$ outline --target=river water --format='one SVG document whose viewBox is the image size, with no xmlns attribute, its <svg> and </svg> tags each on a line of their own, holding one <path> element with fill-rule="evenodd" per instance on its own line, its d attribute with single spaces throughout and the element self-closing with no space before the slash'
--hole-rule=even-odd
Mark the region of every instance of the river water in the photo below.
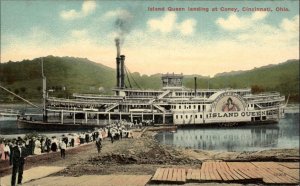
<svg viewBox="0 0 300 186">
<path fill-rule="evenodd" d="M 220 127 L 200 128 L 178 128 L 176 132 L 163 132 L 156 135 L 155 137 L 160 143 L 165 144 L 196 149 L 222 151 L 252 151 L 269 149 L 274 148 L 299 148 L 299 105 L 289 107 L 286 110 L 285 118 L 281 119 L 277 124 L 242 126 L 231 128 Z M 0 136 L 8 138 L 19 136 L 23 136 L 27 133 L 35 132 L 35 130 L 30 130 L 18 129 L 16 121 L 0 121 Z M 81 131 L 37 131 L 38 133 L 45 134 L 57 134 L 79 132 Z M 13 109 L 20 109 L 20 105 L 19 107 L 12 106 L 8 108 Z M 34 109 L 28 111 L 34 112 Z"/>
<path fill-rule="evenodd" d="M 154 137 L 162 144 L 172 145 L 180 147 L 184 147 L 194 149 L 235 152 L 233 151 L 253 151 L 270 149 L 281 148 L 299 148 L 299 110 L 294 110 L 291 112 L 287 112 L 284 118 L 277 123 L 264 125 L 243 126 L 231 128 L 220 127 L 208 128 L 179 128 L 174 132 L 161 132 Z"/>
</svg>

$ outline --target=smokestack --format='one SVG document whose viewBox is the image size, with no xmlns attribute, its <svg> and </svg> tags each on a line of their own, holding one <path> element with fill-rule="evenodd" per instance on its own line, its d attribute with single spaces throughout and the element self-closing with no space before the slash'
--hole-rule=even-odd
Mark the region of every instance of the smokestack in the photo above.
<svg viewBox="0 0 300 186">
<path fill-rule="evenodd" d="M 195 93 L 195 98 L 197 95 L 197 77 L 194 77 L 194 85 L 195 91 L 194 89 Z"/>
<path fill-rule="evenodd" d="M 115 41 L 116 46 L 117 50 L 116 65 L 116 73 L 117 85 L 116 85 L 119 89 L 121 86 L 121 80 L 120 65 L 121 60 L 120 57 L 120 42 L 119 38 L 116 38 Z"/>
<path fill-rule="evenodd" d="M 116 59 L 116 71 L 117 85 L 116 85 L 119 89 L 120 85 L 120 59 L 118 56 Z"/>
<path fill-rule="evenodd" d="M 124 70 L 125 66 L 124 65 L 125 61 L 124 63 L 125 59 L 125 57 L 126 56 L 122 55 L 120 57 L 120 72 L 121 80 L 120 85 L 121 83 L 121 88 L 125 88 L 125 68 Z"/>
</svg>

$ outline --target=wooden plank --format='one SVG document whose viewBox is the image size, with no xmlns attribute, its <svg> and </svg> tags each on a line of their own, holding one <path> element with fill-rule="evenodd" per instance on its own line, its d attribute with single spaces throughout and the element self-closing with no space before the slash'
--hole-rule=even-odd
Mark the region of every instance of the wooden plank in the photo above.
<svg viewBox="0 0 300 186">
<path fill-rule="evenodd" d="M 173 169 L 172 179 L 171 180 L 175 182 L 176 182 L 177 174 L 177 169 Z"/>
<path fill-rule="evenodd" d="M 244 173 L 243 172 L 243 171 L 239 169 L 244 166 L 241 165 L 241 162 L 227 162 L 227 165 L 230 167 L 228 168 L 234 171 L 241 176 L 246 180 L 250 180 L 252 178 L 248 176 Z"/>
<path fill-rule="evenodd" d="M 224 172 L 222 171 L 221 170 L 221 166 L 220 168 L 219 162 L 217 162 L 215 163 L 216 169 L 218 173 L 222 179 L 222 180 L 227 181 L 228 180 L 226 175 L 222 173 Z"/>
<path fill-rule="evenodd" d="M 299 171 L 300 173 L 299 169 L 293 169 L 285 168 L 286 167 L 279 169 L 280 171 L 285 173 L 289 175 L 291 177 L 297 180 L 299 180 L 299 174 L 300 176 Z"/>
<path fill-rule="evenodd" d="M 201 167 L 200 172 L 200 180 L 206 180 L 206 173 L 204 169 L 206 167 Z"/>
<path fill-rule="evenodd" d="M 222 179 L 218 172 L 217 173 L 216 162 L 213 162 L 212 165 L 212 171 L 216 179 L 216 180 L 221 181 Z"/>
<path fill-rule="evenodd" d="M 155 172 L 151 179 L 152 180 L 156 180 L 159 173 L 158 173 L 160 168 L 158 168 Z"/>
<path fill-rule="evenodd" d="M 229 168 L 228 162 L 227 164 L 226 162 L 224 166 L 227 168 L 225 169 L 229 171 L 227 172 L 229 172 L 237 178 L 237 180 L 244 180 L 245 178 L 233 170 Z"/>
<path fill-rule="evenodd" d="M 192 181 L 196 180 L 196 175 L 197 169 L 190 169 L 186 170 L 186 180 L 191 180 Z"/>
<path fill-rule="evenodd" d="M 209 162 L 205 162 L 204 165 L 205 163 L 204 169 L 203 167 L 205 174 L 205 180 L 211 180 L 211 176 L 210 176 L 208 168 L 209 164 Z"/>
<path fill-rule="evenodd" d="M 185 170 L 184 172 L 182 168 L 181 168 L 179 169 L 178 169 L 180 176 L 180 182 L 185 182 L 184 180 L 185 174 L 186 176 L 185 172 Z"/>
<path fill-rule="evenodd" d="M 163 168 L 158 168 L 155 173 L 152 179 L 150 180 L 156 181 L 157 180 L 161 180 L 162 175 L 163 171 Z"/>
<path fill-rule="evenodd" d="M 181 182 L 182 182 L 182 178 L 180 169 L 176 169 L 177 173 L 176 181 Z"/>
<path fill-rule="evenodd" d="M 222 179 L 219 175 L 215 167 L 215 162 L 211 162 L 210 166 L 209 167 L 209 172 L 211 176 L 213 182 L 214 181 L 221 181 Z"/>
<path fill-rule="evenodd" d="M 197 174 L 196 176 L 197 169 L 192 169 L 191 179 L 194 180 L 196 180 L 196 178 Z"/>
<path fill-rule="evenodd" d="M 192 180 L 192 177 L 193 169 L 188 169 L 187 172 L 186 179 L 188 180 Z"/>
<path fill-rule="evenodd" d="M 235 180 L 239 180 L 239 177 L 234 174 L 228 167 L 227 163 L 225 162 L 221 162 L 221 164 L 220 164 L 226 172 L 228 174 Z"/>
<path fill-rule="evenodd" d="M 233 179 L 229 177 L 228 176 L 221 166 L 220 167 L 220 162 L 216 162 L 216 165 L 217 171 L 221 177 L 223 181 L 228 181 Z"/>
<path fill-rule="evenodd" d="M 157 180 L 159 180 L 159 181 L 163 179 L 164 169 L 165 168 L 161 168 L 160 174 L 158 176 Z"/>
<path fill-rule="evenodd" d="M 208 165 L 207 169 L 209 176 L 210 174 L 210 178 L 212 181 L 217 179 L 216 178 L 216 177 L 213 172 L 213 162 L 209 162 Z"/>
<path fill-rule="evenodd" d="M 277 182 L 275 183 L 285 183 L 289 181 L 287 179 L 286 181 L 284 177 L 283 176 L 283 175 L 287 175 L 286 174 L 279 171 L 279 170 L 272 168 L 273 169 L 269 168 L 265 168 L 261 167 L 260 169 L 267 172 L 273 176 L 274 178 L 273 180 Z M 278 171 L 280 172 L 278 174 L 277 170 Z"/>
<path fill-rule="evenodd" d="M 168 175 L 166 180 L 168 181 L 172 181 L 172 177 L 174 169 L 173 168 L 169 168 Z"/>
<path fill-rule="evenodd" d="M 218 176 L 217 178 L 218 174 L 216 171 L 214 167 L 214 162 L 210 162 L 208 169 L 210 176 L 212 180 L 218 180 Z"/>
<path fill-rule="evenodd" d="M 207 162 L 203 162 L 201 165 L 200 169 L 205 169 L 206 163 Z"/>
<path fill-rule="evenodd" d="M 285 167 L 292 169 L 300 169 L 300 163 L 298 162 L 280 162 L 277 164 L 279 164 Z"/>
<path fill-rule="evenodd" d="M 278 169 L 282 168 L 282 165 L 277 162 L 269 162 L 269 163 L 271 167 L 271 168 L 275 168 Z"/>
<path fill-rule="evenodd" d="M 263 176 L 257 173 L 259 172 L 256 172 L 260 169 L 256 168 L 252 168 L 250 169 L 246 169 L 246 171 L 247 175 L 252 176 L 250 177 L 254 179 L 258 178 L 263 179 Z"/>
<path fill-rule="evenodd" d="M 253 163 L 255 162 L 249 162 L 248 161 L 247 166 L 252 167 L 250 168 L 248 173 L 251 173 L 253 179 L 254 178 L 256 177 L 257 178 L 263 178 L 263 175 L 261 175 L 258 173 L 260 170 L 260 168 L 254 164 Z M 266 177 L 265 179 L 267 179 Z"/>
<path fill-rule="evenodd" d="M 201 179 L 201 169 L 196 169 L 196 173 L 195 171 L 196 177 L 195 176 L 196 180 L 200 181 Z"/>
<path fill-rule="evenodd" d="M 181 179 L 182 177 L 182 182 L 186 182 L 186 173 L 185 169 L 181 169 L 181 174 L 182 172 L 181 177 L 182 175 Z"/>
<path fill-rule="evenodd" d="M 208 162 L 207 167 L 206 169 L 210 177 L 210 180 L 216 180 L 216 178 L 214 174 L 213 175 L 213 170 L 212 166 L 213 162 Z"/>
<path fill-rule="evenodd" d="M 298 180 L 299 180 L 300 170 L 298 169 L 291 169 L 285 168 L 287 169 L 279 169 L 284 172 L 290 176 Z"/>
<path fill-rule="evenodd" d="M 256 170 L 257 174 L 258 174 L 262 175 L 263 179 L 263 182 L 268 183 L 275 183 L 273 184 L 280 182 L 280 180 L 272 175 L 273 174 L 268 173 L 268 172 L 261 168 L 259 168 Z"/>
<path fill-rule="evenodd" d="M 278 179 L 278 183 L 282 183 L 286 184 L 291 183 L 298 183 L 296 182 L 298 181 L 293 178 L 282 172 L 277 169 L 264 169 L 269 172 L 275 177 Z"/>
<path fill-rule="evenodd" d="M 274 168 L 272 169 L 276 168 L 274 169 L 279 168 L 282 166 L 274 162 L 253 162 L 253 164 L 259 168 L 266 168 L 271 169 Z"/>
<path fill-rule="evenodd" d="M 220 162 L 219 165 L 220 163 L 220 168 L 221 166 L 223 170 L 229 180 L 238 180 L 238 179 L 234 174 L 230 172 L 227 168 L 226 162 Z"/>
<path fill-rule="evenodd" d="M 216 174 L 219 180 L 222 180 L 222 178 L 218 171 L 217 170 L 217 166 L 215 161 L 213 165 L 214 165 L 215 176 Z"/>
<path fill-rule="evenodd" d="M 277 177 L 280 181 L 277 183 L 292 183 L 294 184 L 299 182 L 299 173 L 298 175 L 298 179 L 293 177 L 294 176 L 291 176 L 288 174 L 282 171 L 282 169 L 276 169 L 272 168 L 274 169 L 264 169 L 269 172 L 274 176 Z"/>
<path fill-rule="evenodd" d="M 250 170 L 253 169 L 258 168 L 250 162 L 243 162 L 241 165 L 244 167 L 242 168 L 246 168 Z"/>
<path fill-rule="evenodd" d="M 244 171 L 246 170 L 234 169 L 232 170 L 234 171 L 240 175 L 245 179 L 243 180 L 256 180 L 257 179 L 254 175 L 253 178 L 248 175 L 247 176 L 247 172 L 250 172 L 248 170 Z M 261 178 L 260 178 L 261 180 L 263 179 Z"/>
<path fill-rule="evenodd" d="M 167 168 L 162 169 L 164 170 L 162 179 L 160 180 L 165 181 L 166 181 L 168 176 L 169 169 Z"/>
<path fill-rule="evenodd" d="M 253 180 L 253 181 L 256 180 L 256 181 L 264 179 L 263 178 L 263 177 L 257 173 L 257 167 L 252 164 L 249 162 L 227 162 L 227 165 L 233 170 L 241 176 L 246 180 L 250 181 Z"/>
<path fill-rule="evenodd" d="M 267 183 L 294 183 L 295 181 L 295 180 L 284 173 L 278 170 L 278 163 L 277 165 L 272 162 L 252 162 L 254 165 L 258 167 L 260 172 L 264 173 L 264 177 L 263 181 Z"/>
<path fill-rule="evenodd" d="M 283 167 L 282 165 L 276 162 L 253 162 L 254 165 L 260 168 L 276 169 L 279 169 Z"/>
</svg>

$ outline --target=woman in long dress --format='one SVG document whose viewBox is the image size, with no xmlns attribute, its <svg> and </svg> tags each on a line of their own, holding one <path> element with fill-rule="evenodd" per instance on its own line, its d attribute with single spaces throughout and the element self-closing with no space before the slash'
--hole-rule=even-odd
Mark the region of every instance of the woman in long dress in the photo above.
<svg viewBox="0 0 300 186">
<path fill-rule="evenodd" d="M 4 160 L 5 157 L 4 152 L 4 142 L 0 141 L 0 159 Z"/>
<path fill-rule="evenodd" d="M 39 140 L 37 140 L 36 139 L 35 144 L 34 154 L 41 154 L 41 144 Z"/>
</svg>

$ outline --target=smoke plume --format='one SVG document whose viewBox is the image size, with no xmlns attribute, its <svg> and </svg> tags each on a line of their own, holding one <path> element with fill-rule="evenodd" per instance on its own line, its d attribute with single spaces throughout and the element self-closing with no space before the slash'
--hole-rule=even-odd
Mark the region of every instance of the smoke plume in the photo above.
<svg viewBox="0 0 300 186">
<path fill-rule="evenodd" d="M 119 57 L 120 53 L 120 47 L 124 44 L 126 36 L 131 32 L 134 26 L 134 24 L 139 20 L 136 18 L 141 18 L 143 15 L 141 4 L 137 3 L 135 3 L 125 9 L 122 9 L 116 10 L 116 18 L 114 22 L 114 28 L 117 34 L 117 35 L 115 38 L 115 42 L 117 49 L 117 54 Z"/>
<path fill-rule="evenodd" d="M 123 44 L 125 40 L 126 35 L 129 34 L 132 28 L 132 24 L 133 18 L 129 13 L 127 14 L 123 13 L 123 16 L 121 13 L 117 18 L 114 23 L 114 26 L 117 33 L 117 35 L 115 39 L 119 39 L 120 43 Z"/>
<path fill-rule="evenodd" d="M 119 59 L 120 55 L 120 39 L 119 38 L 115 38 L 115 42 L 117 50 L 117 56 Z"/>
</svg>

